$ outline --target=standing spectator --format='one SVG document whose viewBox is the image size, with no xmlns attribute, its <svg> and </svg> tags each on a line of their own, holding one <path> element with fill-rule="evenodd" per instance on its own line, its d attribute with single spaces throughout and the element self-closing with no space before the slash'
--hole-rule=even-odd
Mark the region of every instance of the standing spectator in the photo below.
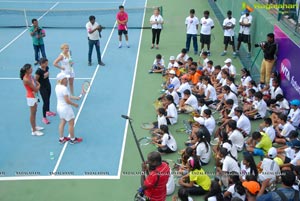
<svg viewBox="0 0 300 201">
<path fill-rule="evenodd" d="M 193 9 L 190 10 L 190 15 L 186 18 L 185 22 L 187 30 L 186 47 L 186 51 L 189 52 L 190 47 L 191 37 L 193 40 L 193 42 L 194 52 L 196 56 L 198 53 L 197 35 L 198 30 L 199 22 L 198 18 L 195 15 L 195 10 Z"/>
<path fill-rule="evenodd" d="M 68 141 L 72 144 L 74 144 L 82 142 L 82 138 L 79 138 L 75 137 L 74 130 L 74 126 L 75 116 L 73 110 L 71 106 L 78 107 L 78 104 L 75 103 L 71 101 L 71 99 L 75 100 L 79 100 L 81 98 L 72 96 L 68 90 L 67 87 L 68 79 L 67 81 L 68 76 L 62 72 L 57 75 L 57 84 L 55 88 L 56 95 L 57 99 L 57 111 L 59 115 L 60 119 L 59 130 L 59 143 L 63 144 Z M 68 137 L 64 137 L 64 128 L 67 122 L 68 122 L 70 138 Z"/>
<path fill-rule="evenodd" d="M 232 45 L 233 51 L 233 57 L 235 58 L 236 56 L 234 40 L 234 28 L 236 24 L 236 19 L 232 17 L 232 11 L 229 10 L 227 13 L 227 18 L 225 18 L 223 22 L 224 36 L 224 45 L 225 45 L 223 53 L 222 52 L 221 56 L 225 56 L 227 53 L 228 44 Z"/>
<path fill-rule="evenodd" d="M 51 85 L 49 79 L 49 73 L 48 60 L 45 58 L 41 58 L 39 62 L 40 63 L 40 67 L 36 70 L 35 74 L 35 78 L 40 84 L 40 88 L 39 90 L 42 97 L 43 103 L 43 115 L 42 122 L 45 124 L 49 124 L 50 122 L 47 118 L 47 116 L 56 116 L 56 113 L 50 111 L 50 103 L 51 89 Z"/>
<path fill-rule="evenodd" d="M 164 162 L 162 162 L 162 160 L 161 156 L 159 152 L 152 152 L 148 154 L 147 161 L 147 165 L 146 163 L 142 163 L 142 171 L 146 173 L 141 175 L 141 183 L 142 189 L 143 189 L 146 196 L 152 201 L 165 201 L 167 192 L 166 185 L 168 181 L 170 173 L 170 169 L 168 165 Z"/>
<path fill-rule="evenodd" d="M 207 50 L 208 56 L 212 55 L 210 53 L 211 33 L 211 31 L 214 27 L 214 23 L 213 20 L 209 17 L 209 13 L 210 14 L 208 10 L 207 10 L 205 11 L 204 12 L 204 18 L 203 16 L 200 20 L 200 23 L 201 27 L 200 34 L 201 52 L 203 52 L 204 44 L 208 45 L 207 46 Z"/>
<path fill-rule="evenodd" d="M 157 49 L 159 49 L 160 34 L 162 29 L 162 24 L 163 26 L 164 21 L 161 15 L 160 16 L 160 12 L 159 8 L 155 8 L 153 14 L 150 19 L 150 23 L 152 28 L 152 44 L 151 49 L 155 48 L 154 47 L 154 44 L 156 44 L 156 50 Z M 156 43 L 154 42 L 156 41 Z"/>
<path fill-rule="evenodd" d="M 238 53 L 242 42 L 247 43 L 248 47 L 248 52 L 247 56 L 250 57 L 251 57 L 251 46 L 250 31 L 250 27 L 252 23 L 252 15 L 251 17 L 250 12 L 247 8 L 245 11 L 245 14 L 241 16 L 240 21 L 239 19 L 240 28 L 238 37 L 237 52 Z"/>
<path fill-rule="evenodd" d="M 128 41 L 128 29 L 127 25 L 128 19 L 128 14 L 124 11 L 124 7 L 125 6 L 121 5 L 119 7 L 119 12 L 118 12 L 116 17 L 118 25 L 119 44 L 119 46 L 117 47 L 121 48 L 122 46 L 122 35 L 123 33 L 125 35 L 126 45 L 128 49 L 130 47 Z"/>
<path fill-rule="evenodd" d="M 260 84 L 263 86 L 269 83 L 270 77 L 273 67 L 275 60 L 277 49 L 277 44 L 276 44 L 274 39 L 275 35 L 273 33 L 269 33 L 268 35 L 267 33 L 267 41 L 259 44 L 264 54 L 264 59 L 263 59 L 261 64 L 260 79 Z"/>
<path fill-rule="evenodd" d="M 43 38 L 46 36 L 45 31 L 42 27 L 39 26 L 38 21 L 37 19 L 32 19 L 32 24 L 34 25 L 30 27 L 29 31 L 32 38 L 34 51 L 35 55 L 35 61 L 34 65 L 37 65 L 40 59 L 39 54 L 40 51 L 41 53 L 43 58 L 46 58 L 45 48 Z"/>
<path fill-rule="evenodd" d="M 32 75 L 32 66 L 29 64 L 25 64 L 20 70 L 20 78 L 23 82 L 23 84 L 26 90 L 26 94 L 27 104 L 30 108 L 30 122 L 33 136 L 41 136 L 44 134 L 40 131 L 44 129 L 44 128 L 36 126 L 36 115 L 38 99 L 37 94 L 40 88 L 40 83 L 37 82 Z"/>
<path fill-rule="evenodd" d="M 68 44 L 65 43 L 61 45 L 61 49 L 62 51 L 55 61 L 54 61 L 53 65 L 62 70 L 60 71 L 67 75 L 68 75 L 68 80 L 70 88 L 71 95 L 74 95 L 74 82 L 75 74 L 73 66 L 74 63 L 72 59 L 70 50 Z"/>
<path fill-rule="evenodd" d="M 89 18 L 89 22 L 86 25 L 86 27 L 88 35 L 88 43 L 89 47 L 88 56 L 88 66 L 91 66 L 92 64 L 92 54 L 93 48 L 95 45 L 95 47 L 97 54 L 98 65 L 103 66 L 105 66 L 101 59 L 100 44 L 100 33 L 102 29 L 102 27 L 94 20 L 96 20 L 95 16 L 91 15 Z"/>
</svg>

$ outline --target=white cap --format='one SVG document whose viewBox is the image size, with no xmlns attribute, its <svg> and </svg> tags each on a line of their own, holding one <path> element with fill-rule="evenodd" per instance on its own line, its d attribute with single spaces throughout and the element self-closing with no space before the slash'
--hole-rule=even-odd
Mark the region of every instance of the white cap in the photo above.
<svg viewBox="0 0 300 201">
<path fill-rule="evenodd" d="M 271 147 L 268 152 L 268 156 L 271 158 L 275 158 L 277 156 L 277 152 L 276 148 L 272 147 Z"/>
<path fill-rule="evenodd" d="M 194 120 L 200 124 L 200 125 L 204 125 L 205 123 L 205 119 L 202 117 L 194 117 Z"/>
<path fill-rule="evenodd" d="M 225 65 L 227 63 L 231 63 L 233 61 L 229 58 L 228 58 L 224 61 Z"/>
<path fill-rule="evenodd" d="M 170 70 L 169 73 L 170 74 L 176 75 L 174 74 L 176 74 L 174 70 Z"/>
<path fill-rule="evenodd" d="M 174 56 L 170 56 L 170 59 L 168 60 L 175 60 L 175 57 Z"/>
<path fill-rule="evenodd" d="M 64 78 L 68 78 L 71 76 L 66 74 L 62 72 L 58 74 L 57 74 L 56 78 L 59 82 L 59 80 L 63 80 Z"/>
</svg>

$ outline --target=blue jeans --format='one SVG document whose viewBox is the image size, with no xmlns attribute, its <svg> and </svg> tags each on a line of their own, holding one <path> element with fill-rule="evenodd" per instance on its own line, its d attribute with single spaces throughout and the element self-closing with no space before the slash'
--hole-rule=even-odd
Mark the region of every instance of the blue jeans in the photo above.
<svg viewBox="0 0 300 201">
<path fill-rule="evenodd" d="M 35 56 L 35 61 L 36 61 L 38 62 L 40 58 L 39 57 L 39 52 L 41 52 L 43 58 L 46 58 L 46 56 L 44 44 L 40 45 L 33 45 Z"/>
<path fill-rule="evenodd" d="M 88 58 L 88 62 L 90 62 L 91 64 L 92 59 L 92 55 L 93 47 L 95 46 L 96 51 L 97 53 L 97 57 L 98 63 L 101 63 L 101 58 L 100 45 L 100 41 L 98 40 L 90 40 L 89 38 L 88 42 L 89 46 Z"/>
<path fill-rule="evenodd" d="M 187 35 L 186 40 L 186 50 L 189 51 L 190 47 L 191 38 L 193 38 L 193 43 L 194 51 L 195 53 L 199 51 L 198 50 L 197 35 L 195 34 L 187 34 L 186 37 Z"/>
</svg>

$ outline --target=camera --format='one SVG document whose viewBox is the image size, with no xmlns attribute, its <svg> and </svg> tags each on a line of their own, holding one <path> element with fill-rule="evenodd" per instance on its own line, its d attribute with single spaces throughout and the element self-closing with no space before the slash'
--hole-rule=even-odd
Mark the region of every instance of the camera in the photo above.
<svg viewBox="0 0 300 201">
<path fill-rule="evenodd" d="M 39 33 L 41 33 L 42 29 L 39 27 L 38 26 L 36 32 Z"/>
<path fill-rule="evenodd" d="M 262 42 L 254 44 L 254 45 L 256 48 L 259 47 L 264 46 L 266 42 L 264 41 L 262 41 Z"/>
</svg>

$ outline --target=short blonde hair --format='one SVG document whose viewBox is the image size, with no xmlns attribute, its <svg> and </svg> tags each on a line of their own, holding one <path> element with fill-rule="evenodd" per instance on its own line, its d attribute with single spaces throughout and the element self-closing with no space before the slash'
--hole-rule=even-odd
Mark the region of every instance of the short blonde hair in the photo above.
<svg viewBox="0 0 300 201">
<path fill-rule="evenodd" d="M 66 43 L 63 43 L 60 47 L 62 51 L 65 47 L 69 47 L 70 46 Z"/>
</svg>

